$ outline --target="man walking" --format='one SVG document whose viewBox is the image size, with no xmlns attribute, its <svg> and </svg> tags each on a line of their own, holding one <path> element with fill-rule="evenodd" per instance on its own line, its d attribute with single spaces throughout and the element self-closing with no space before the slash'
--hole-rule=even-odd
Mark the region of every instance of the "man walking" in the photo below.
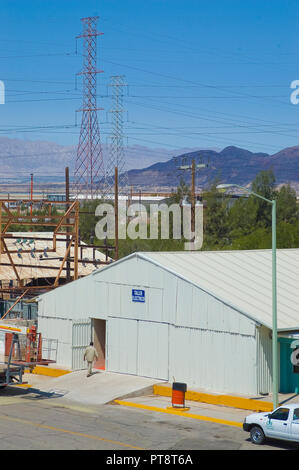
<svg viewBox="0 0 299 470">
<path fill-rule="evenodd" d="M 88 370 L 87 377 L 91 376 L 92 374 L 92 365 L 94 360 L 99 358 L 96 350 L 93 345 L 93 342 L 90 342 L 90 344 L 86 349 L 84 353 L 84 360 L 86 360 L 88 364 Z"/>
</svg>

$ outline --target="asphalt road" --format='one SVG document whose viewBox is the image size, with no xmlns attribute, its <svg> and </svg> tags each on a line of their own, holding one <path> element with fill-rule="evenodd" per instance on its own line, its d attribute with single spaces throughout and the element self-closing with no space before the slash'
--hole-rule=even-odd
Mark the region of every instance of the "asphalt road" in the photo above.
<svg viewBox="0 0 299 470">
<path fill-rule="evenodd" d="M 73 403 L 65 400 L 58 395 L 53 395 L 34 390 L 27 391 L 13 388 L 0 391 L 0 450 L 124 450 L 133 452 L 140 449 L 149 450 L 249 450 L 299 449 L 295 443 L 290 445 L 274 441 L 262 446 L 254 446 L 249 440 L 248 434 L 238 428 L 215 423 L 211 423 L 154 412 L 128 408 L 117 405 L 107 405 L 92 407 Z"/>
</svg>

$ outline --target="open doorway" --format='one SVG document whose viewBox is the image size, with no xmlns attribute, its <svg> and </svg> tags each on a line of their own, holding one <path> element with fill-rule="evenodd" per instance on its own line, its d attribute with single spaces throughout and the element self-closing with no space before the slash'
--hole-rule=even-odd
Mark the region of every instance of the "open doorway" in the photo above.
<svg viewBox="0 0 299 470">
<path fill-rule="evenodd" d="M 106 335 L 106 322 L 105 320 L 97 319 L 92 319 L 93 323 L 93 330 L 94 346 L 98 354 L 98 359 L 94 363 L 93 368 L 98 369 L 105 370 L 105 357 Z"/>
</svg>

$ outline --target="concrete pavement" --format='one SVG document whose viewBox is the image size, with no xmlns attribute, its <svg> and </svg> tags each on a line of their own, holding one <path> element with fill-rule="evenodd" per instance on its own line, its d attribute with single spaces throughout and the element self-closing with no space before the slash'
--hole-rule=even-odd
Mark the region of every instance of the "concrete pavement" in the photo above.
<svg viewBox="0 0 299 470">
<path fill-rule="evenodd" d="M 231 393 L 217 393 L 194 387 L 188 388 L 184 399 L 196 402 L 227 406 L 227 407 L 260 412 L 271 412 L 273 408 L 272 394 L 264 395 L 260 394 L 256 396 L 235 394 Z M 123 385 L 127 380 L 120 377 L 129 377 L 130 384 L 134 389 L 134 382 L 136 379 L 137 391 L 138 394 L 139 385 L 138 380 L 146 380 L 149 388 L 152 386 L 153 394 L 160 396 L 171 397 L 172 393 L 172 383 L 157 380 L 122 374 L 113 374 L 119 377 L 119 382 Z M 46 376 L 59 377 L 65 375 L 72 374 L 66 381 L 76 387 L 76 383 L 74 379 L 74 372 L 64 367 L 54 364 L 47 366 L 39 366 L 33 369 L 33 374 L 41 376 Z M 286 394 L 278 393 L 279 404 L 290 403 L 299 403 L 299 395 L 290 393 Z M 107 390 L 109 395 L 109 381 L 101 377 L 103 387 L 102 391 Z M 82 389 L 79 394 L 84 391 L 85 387 L 91 383 L 81 381 Z M 62 386 L 65 382 L 65 378 L 58 381 Z M 100 373 L 109 374 L 109 372 L 103 371 L 98 371 L 95 373 Z M 79 371 L 78 374 L 84 375 L 84 371 Z M 111 379 L 110 383 L 113 390 L 113 380 Z M 131 387 L 128 393 L 132 392 Z M 125 396 L 128 392 L 124 391 Z"/>
<path fill-rule="evenodd" d="M 88 379 L 84 375 L 85 371 L 58 378 L 45 377 L 29 374 L 25 377 L 31 382 L 31 388 L 9 387 L 0 392 L 0 433 L 3 437 L 0 441 L 0 449 L 41 449 L 45 448 L 50 449 L 168 449 L 172 450 L 185 449 L 242 450 L 291 449 L 295 446 L 278 441 L 270 442 L 263 446 L 254 446 L 249 439 L 249 435 L 242 430 L 242 423 L 245 416 L 251 412 L 222 406 L 186 401 L 186 405 L 191 407 L 187 414 L 182 412 L 170 413 L 171 400 L 167 397 L 159 397 L 149 393 L 139 396 L 127 396 L 118 401 L 125 405 L 113 404 L 102 405 L 98 403 L 116 395 L 120 396 L 119 389 L 111 392 L 111 378 L 109 373 L 96 374 Z M 112 378 L 114 385 L 123 380 L 122 391 L 137 395 L 149 385 L 143 381 L 136 386 L 135 377 L 117 374 Z M 104 394 L 105 381 L 110 394 Z M 86 396 L 89 391 L 91 398 Z M 103 398 L 99 398 L 102 392 Z"/>
<path fill-rule="evenodd" d="M 184 420 L 187 418 L 192 420 L 203 421 L 241 428 L 245 417 L 255 411 L 248 409 L 226 406 L 220 403 L 214 404 L 213 400 L 217 395 L 211 395 L 212 403 L 207 403 L 194 400 L 185 400 L 186 405 L 189 409 L 184 412 L 171 406 L 171 396 L 162 396 L 155 393 L 155 389 L 170 389 L 165 382 L 147 378 L 104 371 L 94 371 L 93 376 L 86 378 L 86 370 L 69 373 L 60 377 L 42 376 L 31 374 L 25 374 L 24 379 L 28 381 L 31 386 L 42 393 L 61 399 L 65 402 L 77 404 L 77 406 L 87 406 L 94 407 L 111 403 L 130 409 L 138 409 L 150 414 L 174 415 Z M 297 396 L 280 396 L 281 401 L 299 401 Z M 245 403 L 250 403 L 250 398 L 245 397 Z M 190 396 L 193 397 L 196 392 L 191 392 Z"/>
<path fill-rule="evenodd" d="M 251 411 L 242 410 L 216 405 L 187 401 L 185 403 L 186 407 L 190 409 L 186 411 L 182 411 L 178 408 L 172 408 L 171 400 L 166 397 L 158 397 L 154 395 L 149 395 L 145 396 L 141 396 L 132 398 L 117 400 L 115 402 L 121 406 L 134 407 L 146 410 L 149 412 L 159 412 L 169 414 L 174 414 L 183 418 L 191 418 L 205 421 L 205 418 L 210 418 L 210 422 L 217 422 L 221 424 L 226 424 L 232 426 L 241 427 L 245 417 L 251 413 Z"/>
<path fill-rule="evenodd" d="M 142 410 L 149 414 L 163 414 L 174 415 L 182 419 L 186 418 L 228 425 L 241 428 L 245 416 L 253 412 L 248 410 L 243 410 L 222 406 L 186 400 L 186 407 L 190 408 L 186 413 L 176 409 L 171 410 L 171 398 L 169 397 L 155 395 L 153 392 L 153 386 L 157 384 L 156 380 L 122 374 L 113 373 L 104 371 L 98 371 L 88 378 L 86 376 L 86 371 L 78 371 L 57 378 L 26 374 L 23 378 L 31 383 L 32 387 L 51 396 L 51 395 L 70 403 L 74 402 L 79 406 L 83 405 L 90 406 L 103 405 L 109 403 L 113 403 L 128 408 L 133 408 Z M 164 383 L 161 380 L 160 385 Z"/>
<path fill-rule="evenodd" d="M 255 446 L 250 442 L 248 434 L 238 427 L 232 426 L 226 426 L 220 423 L 186 418 L 180 416 L 115 405 L 101 405 L 92 407 L 88 405 L 77 406 L 71 401 L 59 396 L 45 393 L 33 388 L 28 390 L 15 387 L 10 387 L 0 392 L 0 449 L 34 450 L 55 449 L 64 449 L 125 450 L 131 454 L 142 449 L 153 450 L 156 455 L 158 450 L 173 450 L 176 455 L 178 450 L 262 450 L 289 449 L 296 448 L 284 442 L 269 442 L 262 446 Z M 202 464 L 202 456 L 199 455 L 193 464 Z"/>
<path fill-rule="evenodd" d="M 40 376 L 33 374 L 24 374 L 24 381 L 28 381 L 28 383 L 44 392 L 58 394 L 66 399 L 79 403 L 91 405 L 102 405 L 110 402 L 118 398 L 125 398 L 136 394 L 140 395 L 152 393 L 153 385 L 162 382 L 155 379 L 141 377 L 104 371 L 95 370 L 91 377 L 86 378 L 86 370 L 73 372 L 59 377 Z"/>
</svg>

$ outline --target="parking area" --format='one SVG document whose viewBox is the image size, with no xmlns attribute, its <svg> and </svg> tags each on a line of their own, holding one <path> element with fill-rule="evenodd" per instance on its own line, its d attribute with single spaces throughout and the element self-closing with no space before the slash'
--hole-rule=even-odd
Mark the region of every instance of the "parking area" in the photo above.
<svg viewBox="0 0 299 470">
<path fill-rule="evenodd" d="M 158 397 L 144 390 L 143 395 L 131 392 L 134 396 L 123 397 L 119 400 L 112 400 L 107 404 L 94 403 L 95 394 L 91 395 L 94 400 L 89 400 L 84 394 L 93 389 L 100 395 L 103 390 L 98 386 L 100 379 L 99 374 L 89 377 L 94 381 L 87 382 L 83 376 L 68 377 L 68 383 L 74 385 L 74 380 L 81 382 L 80 394 L 77 389 L 76 401 L 69 393 L 65 378 L 44 377 L 30 374 L 31 382 L 29 387 L 9 387 L 0 392 L 0 434 L 4 437 L 0 441 L 0 449 L 53 449 L 152 450 L 271 450 L 279 449 L 292 450 L 298 449 L 297 444 L 287 444 L 280 441 L 268 441 L 264 446 L 255 446 L 250 442 L 249 435 L 242 430 L 242 422 L 249 411 L 202 403 L 186 402 L 186 407 L 191 408 L 185 412 L 172 412 L 170 399 L 166 397 Z M 103 376 L 101 380 L 104 384 Z"/>
</svg>

